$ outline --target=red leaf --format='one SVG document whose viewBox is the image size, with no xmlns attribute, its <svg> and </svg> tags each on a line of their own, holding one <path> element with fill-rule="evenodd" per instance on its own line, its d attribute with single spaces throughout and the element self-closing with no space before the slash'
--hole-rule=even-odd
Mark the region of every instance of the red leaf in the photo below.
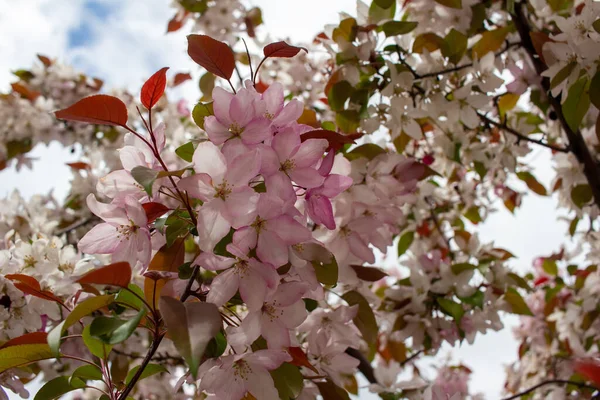
<svg viewBox="0 0 600 400">
<path fill-rule="evenodd" d="M 356 134 L 352 135 L 345 135 L 335 132 L 327 130 L 314 130 L 305 133 L 301 135 L 301 141 L 303 142 L 309 139 L 327 139 L 329 143 L 329 148 L 335 151 L 337 151 L 342 148 L 344 144 L 354 143 L 354 140 L 363 135 L 359 134 L 358 137 Z"/>
<path fill-rule="evenodd" d="M 302 50 L 309 52 L 306 48 L 302 47 L 292 46 L 283 41 L 272 43 L 264 47 L 263 52 L 265 58 L 274 57 L 285 58 L 289 58 L 293 57 L 298 54 Z"/>
<path fill-rule="evenodd" d="M 140 98 L 142 103 L 147 109 L 151 109 L 159 100 L 164 93 L 167 81 L 166 76 L 166 72 L 170 67 L 164 67 L 152 75 L 144 84 L 141 90 L 141 94 Z"/>
<path fill-rule="evenodd" d="M 303 366 L 308 368 L 317 374 L 319 373 L 318 371 L 309 361 L 306 354 L 304 352 L 301 347 L 289 347 L 288 352 L 292 357 L 292 361 L 290 361 L 291 364 L 297 366 Z"/>
<path fill-rule="evenodd" d="M 574 369 L 576 372 L 595 384 L 595 385 L 600 386 L 600 361 L 593 359 L 581 359 L 574 362 Z"/>
<path fill-rule="evenodd" d="M 67 108 L 55 112 L 55 116 L 59 119 L 97 124 L 125 126 L 128 120 L 127 107 L 120 99 L 112 96 L 99 94 L 86 97 Z"/>
<path fill-rule="evenodd" d="M 43 55 L 37 54 L 38 59 L 42 62 L 45 67 L 49 67 L 53 64 L 52 60 L 48 57 Z"/>
<path fill-rule="evenodd" d="M 208 36 L 192 34 L 188 36 L 188 54 L 196 63 L 203 67 L 208 71 L 218 76 L 228 80 L 231 78 L 235 65 L 234 54 L 227 44 L 216 40 Z"/>
<path fill-rule="evenodd" d="M 173 81 L 173 86 L 177 86 L 186 81 L 192 79 L 192 76 L 188 73 L 177 73 L 174 78 Z"/>
<path fill-rule="evenodd" d="M 39 282 L 33 277 L 21 274 L 10 274 L 5 276 L 6 278 L 11 280 L 17 289 L 21 290 L 23 293 L 27 294 L 43 299 L 57 302 L 62 305 L 63 303 L 61 299 L 56 296 L 51 292 L 46 290 L 42 290 Z"/>
<path fill-rule="evenodd" d="M 14 92 L 18 93 L 19 94 L 23 97 L 33 102 L 36 98 L 40 96 L 41 92 L 33 91 L 29 89 L 25 86 L 21 84 L 17 83 L 12 83 L 11 86 Z"/>
<path fill-rule="evenodd" d="M 0 349 L 8 347 L 17 345 L 32 344 L 43 344 L 47 343 L 47 332 L 31 332 L 33 333 L 28 333 L 18 337 L 12 339 L 3 344 Z"/>
<path fill-rule="evenodd" d="M 186 18 L 189 13 L 187 10 L 181 17 L 178 12 L 168 23 L 167 32 L 167 33 L 176 31 L 182 28 L 182 27 L 185 22 Z"/>
<path fill-rule="evenodd" d="M 255 88 L 258 93 L 264 93 L 268 88 L 270 86 L 260 80 L 256 83 Z"/>
<path fill-rule="evenodd" d="M 92 271 L 80 277 L 76 282 L 82 284 L 95 284 L 116 286 L 126 288 L 131 281 L 132 273 L 131 268 L 128 262 L 117 262 Z"/>
<path fill-rule="evenodd" d="M 169 208 L 160 203 L 154 202 L 150 202 L 148 203 L 142 204 L 148 220 L 148 223 L 151 223 L 164 214 L 169 210 Z"/>
<path fill-rule="evenodd" d="M 533 45 L 538 55 L 543 63 L 546 64 L 543 53 L 543 47 L 546 42 L 556 42 L 551 39 L 548 35 L 542 32 L 530 32 L 530 37 Z"/>
<path fill-rule="evenodd" d="M 365 281 L 374 282 L 378 281 L 388 276 L 389 275 L 378 268 L 370 267 L 366 267 L 359 265 L 351 265 L 351 267 L 356 273 L 358 278 Z"/>
<path fill-rule="evenodd" d="M 88 164 L 84 162 L 74 162 L 72 163 L 67 163 L 66 165 L 76 170 L 86 170 L 90 169 L 91 166 Z"/>
</svg>

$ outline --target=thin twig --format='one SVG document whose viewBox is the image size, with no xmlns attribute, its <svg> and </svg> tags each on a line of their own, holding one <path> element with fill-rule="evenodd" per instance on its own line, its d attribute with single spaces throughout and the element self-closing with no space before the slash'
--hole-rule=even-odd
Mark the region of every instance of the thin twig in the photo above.
<svg viewBox="0 0 600 400">
<path fill-rule="evenodd" d="M 566 385 L 570 384 L 582 388 L 590 389 L 598 391 L 599 389 L 593 386 L 587 385 L 583 383 L 566 380 L 549 380 L 540 383 L 522 392 L 516 394 L 507 398 L 501 400 L 514 400 L 522 397 L 546 385 L 553 384 L 557 384 Z"/>
</svg>

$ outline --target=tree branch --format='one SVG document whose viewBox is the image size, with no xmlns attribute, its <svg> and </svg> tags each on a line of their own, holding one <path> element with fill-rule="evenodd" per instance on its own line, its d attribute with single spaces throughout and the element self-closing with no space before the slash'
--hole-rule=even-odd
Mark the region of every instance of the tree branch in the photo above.
<svg viewBox="0 0 600 400">
<path fill-rule="evenodd" d="M 570 148 L 566 147 L 561 147 L 552 145 L 541 140 L 531 138 L 509 127 L 505 124 L 500 123 L 493 120 L 489 118 L 485 115 L 478 112 L 477 114 L 483 121 L 515 136 L 520 140 L 526 141 L 537 144 L 544 147 L 554 150 L 554 151 L 566 153 L 570 152 Z"/>
<path fill-rule="evenodd" d="M 584 172 L 592 191 L 596 205 L 600 208 L 600 168 L 592 156 L 580 132 L 571 130 L 562 112 L 562 107 L 559 100 L 553 96 L 550 91 L 550 84 L 549 80 L 546 76 L 542 81 L 541 85 L 544 91 L 547 95 L 551 106 L 558 118 L 570 144 L 569 149 L 575 155 L 577 159 L 584 167 Z M 527 51 L 538 74 L 540 74 L 547 68 L 538 56 L 530 36 L 531 31 L 527 17 L 524 10 L 526 3 L 520 2 L 515 5 L 515 12 L 512 19 L 519 34 L 524 48 Z"/>
<path fill-rule="evenodd" d="M 371 364 L 360 351 L 352 347 L 348 347 L 345 352 L 352 357 L 360 361 L 359 362 L 358 369 L 371 384 L 377 384 L 378 382 L 374 374 L 374 370 Z"/>
<path fill-rule="evenodd" d="M 565 380 L 549 380 L 540 383 L 522 392 L 516 394 L 510 397 L 501 400 L 514 400 L 522 397 L 544 386 L 551 384 L 557 384 L 566 385 L 570 384 L 576 386 L 580 388 L 592 389 L 597 391 L 598 388 L 583 383 Z"/>
</svg>

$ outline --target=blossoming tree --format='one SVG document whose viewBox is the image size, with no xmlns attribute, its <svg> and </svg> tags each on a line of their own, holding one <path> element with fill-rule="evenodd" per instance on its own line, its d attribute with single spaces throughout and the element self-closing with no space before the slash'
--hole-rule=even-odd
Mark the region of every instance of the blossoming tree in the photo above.
<svg viewBox="0 0 600 400">
<path fill-rule="evenodd" d="M 187 39 L 189 57 L 203 70 L 199 83 L 203 95 L 190 112 L 185 101 L 172 102 L 164 91 L 192 77 L 162 68 L 147 80 L 137 95 L 117 90 L 101 94 L 102 81 L 81 75 L 43 55 L 40 67 L 17 71 L 11 92 L 0 97 L 2 167 L 33 165 L 26 155 L 35 144 L 58 140 L 66 146 L 82 145 L 82 160 L 72 164 L 72 188 L 64 203 L 45 195 L 25 200 L 16 193 L 2 203 L 0 218 L 3 240 L 0 247 L 0 385 L 27 398 L 26 384 L 36 377 L 44 382 L 34 399 L 55 399 L 74 391 L 79 398 L 110 399 L 344 399 L 370 391 L 383 399 L 480 399 L 468 388 L 470 369 L 463 365 L 440 365 L 437 378 L 422 374 L 416 362 L 435 355 L 443 344 L 473 343 L 479 335 L 502 329 L 502 313 L 520 314 L 523 323 L 515 333 L 521 345 L 506 380 L 506 398 L 591 398 L 599 393 L 600 283 L 597 216 L 600 204 L 600 73 L 600 5 L 589 0 L 374 0 L 370 5 L 359 0 L 355 16 L 345 14 L 306 45 L 270 40 L 262 28 L 262 10 L 237 0 L 177 0 L 167 31 L 194 28 Z M 569 234 L 579 251 L 563 250 L 537 259 L 531 273 L 522 276 L 511 270 L 512 252 L 480 241 L 477 227 L 500 205 L 513 212 L 527 192 L 556 197 L 570 216 Z M 557 178 L 548 189 L 535 178 L 535 166 L 525 157 L 537 146 L 550 153 Z M 359 373 L 370 385 L 359 389 Z"/>
</svg>

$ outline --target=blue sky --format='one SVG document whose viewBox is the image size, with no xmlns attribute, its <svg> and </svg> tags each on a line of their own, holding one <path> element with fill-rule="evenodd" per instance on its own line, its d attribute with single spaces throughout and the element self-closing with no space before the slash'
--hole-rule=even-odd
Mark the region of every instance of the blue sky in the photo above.
<svg viewBox="0 0 600 400">
<path fill-rule="evenodd" d="M 35 54 L 40 53 L 73 65 L 79 70 L 104 79 L 108 88 L 125 87 L 136 93 L 147 77 L 162 66 L 171 66 L 170 73 L 184 71 L 193 73 L 197 78 L 201 71 L 189 59 L 186 53 L 186 30 L 165 36 L 166 24 L 174 12 L 169 6 L 171 0 L 30 0 L 24 1 L 0 0 L 0 91 L 6 89 L 12 80 L 10 71 L 30 66 L 35 60 Z M 531 194 L 524 199 L 522 207 L 513 216 L 499 206 L 500 211 L 480 227 L 482 241 L 496 239 L 496 245 L 510 250 L 521 257 L 512 264 L 520 271 L 530 269 L 532 258 L 557 251 L 563 239 L 562 232 L 554 222 L 556 200 Z M 338 12 L 342 10 L 354 14 L 355 3 L 351 0 L 255 0 L 251 3 L 262 7 L 266 26 L 274 38 L 290 38 L 294 41 L 308 41 L 327 24 L 338 22 Z M 455 360 L 462 360 L 474 370 L 472 387 L 487 394 L 489 399 L 497 399 L 504 383 L 503 364 L 513 361 L 517 358 L 517 347 L 509 329 L 501 333 L 494 333 L 478 338 L 475 346 L 464 345 L 453 352 Z M 63 163 L 77 161 L 77 156 L 53 143 L 50 147 L 39 146 L 32 155 L 41 159 L 34 163 L 34 170 L 17 173 L 9 170 L 0 172 L 0 195 L 6 195 L 16 188 L 28 196 L 35 193 L 45 193 L 52 189 L 60 197 L 66 193 L 70 176 L 69 168 Z M 548 154 L 542 149 L 536 149 L 532 157 L 538 157 L 537 163 L 546 167 L 534 173 L 548 187 L 551 177 Z M 193 102 L 199 96 L 194 82 L 187 82 L 177 93 Z M 504 320 L 509 326 L 516 324 L 516 318 L 512 317 Z M 426 361 L 424 365 L 432 365 L 433 361 Z"/>
</svg>

